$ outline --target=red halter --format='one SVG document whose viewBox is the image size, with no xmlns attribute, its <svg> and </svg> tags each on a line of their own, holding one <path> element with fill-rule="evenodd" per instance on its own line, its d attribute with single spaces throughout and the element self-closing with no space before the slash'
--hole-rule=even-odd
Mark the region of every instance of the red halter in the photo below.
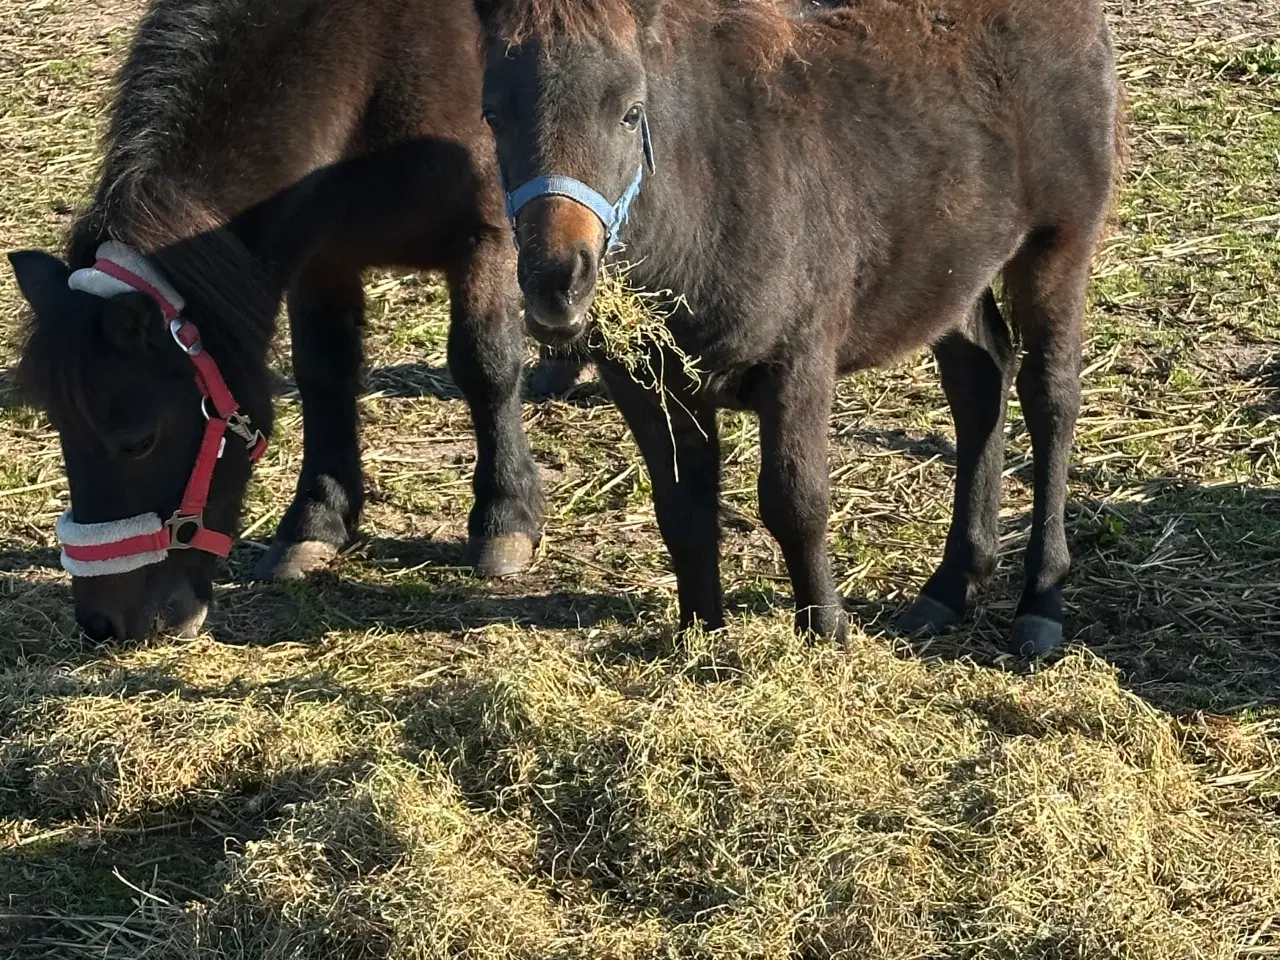
<svg viewBox="0 0 1280 960">
<path fill-rule="evenodd" d="M 90 576 L 119 572 L 119 562 L 144 555 L 154 555 L 144 561 L 134 561 L 138 566 L 161 561 L 171 549 L 196 549 L 224 558 L 228 555 L 234 542 L 231 536 L 206 528 L 203 518 L 216 465 L 225 448 L 226 433 L 231 432 L 248 446 L 251 463 L 256 465 L 267 448 L 266 436 L 253 428 L 249 418 L 239 412 L 239 408 L 213 358 L 204 351 L 198 329 L 180 316 L 180 309 L 152 283 L 110 259 L 99 259 L 92 268 L 152 298 L 159 306 L 175 342 L 191 360 L 202 397 L 201 408 L 208 424 L 179 508 L 167 522 L 159 523 L 153 514 L 109 524 L 85 526 L 74 524 L 69 515 L 58 528 L 63 540 L 64 566 L 76 567 L 81 575 Z M 93 528 L 127 530 L 140 524 L 150 532 L 111 538 L 94 536 Z M 99 564 L 108 568 L 99 573 L 91 572 L 87 565 Z"/>
</svg>

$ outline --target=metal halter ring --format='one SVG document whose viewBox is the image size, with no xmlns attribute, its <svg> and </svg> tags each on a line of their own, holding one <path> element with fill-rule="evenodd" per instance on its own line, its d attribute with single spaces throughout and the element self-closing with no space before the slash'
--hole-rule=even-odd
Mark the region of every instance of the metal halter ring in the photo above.
<svg viewBox="0 0 1280 960">
<path fill-rule="evenodd" d="M 191 549 L 196 538 L 204 527 L 203 514 L 182 516 L 178 511 L 165 524 L 169 534 L 169 549 L 176 549 L 180 550 Z M 190 534 L 185 540 L 180 537 L 180 531 L 183 531 L 189 527 L 193 528 Z"/>
</svg>

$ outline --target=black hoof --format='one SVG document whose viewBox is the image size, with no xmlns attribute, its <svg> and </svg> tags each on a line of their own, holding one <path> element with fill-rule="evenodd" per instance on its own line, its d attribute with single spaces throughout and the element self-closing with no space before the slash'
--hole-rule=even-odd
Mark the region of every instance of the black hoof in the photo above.
<svg viewBox="0 0 1280 960">
<path fill-rule="evenodd" d="M 921 594 L 903 614 L 894 622 L 895 629 L 901 634 L 908 637 L 933 635 L 941 633 L 955 626 L 961 620 L 961 615 L 946 605 L 926 594 Z"/>
<path fill-rule="evenodd" d="M 586 359 L 573 356 L 543 356 L 532 371 L 529 381 L 529 392 L 532 399 L 549 399 L 562 397 L 580 383 L 588 379 L 590 363 Z"/>
<path fill-rule="evenodd" d="M 277 541 L 272 544 L 267 553 L 253 569 L 253 578 L 262 581 L 279 581 L 300 580 L 312 573 L 327 568 L 339 554 L 339 548 L 322 541 L 304 541 L 300 543 L 288 543 Z"/>
<path fill-rule="evenodd" d="M 795 629 L 797 634 L 809 641 L 829 640 L 839 643 L 846 643 L 849 633 L 849 619 L 844 610 L 830 607 L 814 607 L 796 612 Z"/>
<path fill-rule="evenodd" d="M 477 576 L 485 578 L 501 578 L 515 575 L 529 566 L 534 556 L 535 542 L 528 534 L 518 532 L 496 536 L 488 539 L 473 539 L 468 548 L 468 556 Z"/>
<path fill-rule="evenodd" d="M 1008 648 L 1013 654 L 1026 657 L 1037 657 L 1047 655 L 1062 646 L 1064 639 L 1063 627 L 1060 622 L 1036 615 L 1025 615 L 1016 619 Z"/>
</svg>

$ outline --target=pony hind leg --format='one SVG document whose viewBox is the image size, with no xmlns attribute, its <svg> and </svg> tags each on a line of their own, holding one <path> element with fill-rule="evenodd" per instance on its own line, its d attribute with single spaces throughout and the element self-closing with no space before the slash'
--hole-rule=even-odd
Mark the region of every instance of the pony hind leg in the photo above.
<svg viewBox="0 0 1280 960">
<path fill-rule="evenodd" d="M 506 577 L 522 571 L 532 560 L 542 521 L 543 499 L 539 474 L 523 430 L 521 400 L 524 345 L 508 235 L 498 232 L 482 236 L 468 257 L 447 271 L 451 297 L 451 321 L 448 339 L 448 364 L 453 378 L 469 404 L 477 443 L 477 459 L 473 479 L 474 504 L 469 516 L 467 562 L 482 577 Z"/>
<path fill-rule="evenodd" d="M 935 633 L 952 626 L 963 617 L 971 593 L 989 577 L 997 564 L 999 539 L 998 518 L 1005 443 L 1004 424 L 1016 353 L 1008 328 L 991 290 L 987 290 L 961 327 L 946 335 L 933 349 L 955 425 L 957 465 L 952 519 L 942 562 L 923 589 L 921 595 L 898 621 L 898 630 L 909 635 Z"/>
<path fill-rule="evenodd" d="M 1064 523 L 1070 450 L 1081 400 L 1082 324 L 1096 231 L 1075 232 L 1059 229 L 1034 233 L 1004 272 L 1015 323 L 1024 347 L 1024 358 L 1017 377 L 1017 389 L 1033 448 L 1034 500 L 1031 534 L 1025 557 L 1025 582 L 1010 643 L 1011 652 L 1023 655 L 1042 655 L 1061 645 L 1063 638 L 1062 587 L 1071 564 Z"/>
<path fill-rule="evenodd" d="M 329 564 L 353 536 L 363 504 L 363 484 L 358 443 L 357 393 L 363 356 L 362 339 L 364 301 L 359 269 L 349 265 L 315 262 L 306 267 L 288 292 L 288 309 L 292 338 L 293 365 L 303 411 L 304 449 L 303 464 L 294 499 L 284 516 L 271 547 L 255 569 L 257 579 L 298 579 Z"/>
</svg>

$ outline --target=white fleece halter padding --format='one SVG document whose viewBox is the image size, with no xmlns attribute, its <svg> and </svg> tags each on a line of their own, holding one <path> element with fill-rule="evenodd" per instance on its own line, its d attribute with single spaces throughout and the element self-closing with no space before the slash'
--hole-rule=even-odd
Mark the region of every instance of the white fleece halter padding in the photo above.
<svg viewBox="0 0 1280 960">
<path fill-rule="evenodd" d="M 158 516 L 153 513 L 122 520 L 96 524 L 79 524 L 74 522 L 70 509 L 58 519 L 56 530 L 57 537 L 65 545 L 84 547 L 115 543 L 129 538 L 160 533 L 163 526 Z M 166 549 L 99 561 L 80 561 L 72 559 L 63 552 L 61 562 L 63 569 L 76 577 L 94 577 L 125 573 L 165 560 L 168 554 Z"/>
<path fill-rule="evenodd" d="M 117 542 L 134 537 L 159 533 L 163 526 L 157 514 L 147 514 L 128 519 L 97 524 L 77 524 L 68 510 L 57 522 L 56 535 L 65 546 L 95 546 Z M 106 241 L 97 249 L 97 258 L 114 263 L 145 281 L 169 301 L 179 313 L 186 303 L 140 252 L 118 241 Z M 97 577 L 129 572 L 165 560 L 169 551 L 160 550 L 100 561 L 83 561 L 72 559 L 63 552 L 61 562 L 63 569 L 76 577 Z M 133 285 L 91 267 L 74 271 L 67 282 L 71 289 L 105 298 L 136 291 Z"/>
<path fill-rule="evenodd" d="M 142 254 L 125 244 L 115 241 L 106 241 L 98 248 L 97 257 L 114 263 L 144 280 L 165 297 L 180 314 L 186 302 L 158 272 Z M 70 276 L 68 284 L 71 289 L 106 298 L 135 291 L 134 287 L 123 281 L 90 267 L 74 271 Z"/>
</svg>

